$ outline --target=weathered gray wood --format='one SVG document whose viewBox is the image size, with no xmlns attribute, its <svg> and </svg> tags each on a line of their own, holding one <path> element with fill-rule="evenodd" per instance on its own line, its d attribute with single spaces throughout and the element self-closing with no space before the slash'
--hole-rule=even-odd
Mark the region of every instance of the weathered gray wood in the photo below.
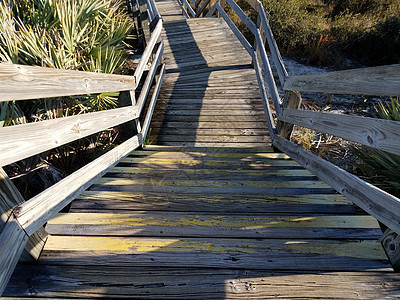
<svg viewBox="0 0 400 300">
<path fill-rule="evenodd" d="M 212 17 L 212 16 L 217 10 L 216 11 L 217 7 L 218 6 L 216 6 L 218 2 L 217 0 L 216 2 L 212 7 L 207 13 L 205 17 L 208 18 L 208 17 Z"/>
<path fill-rule="evenodd" d="M 28 237 L 24 231 L 15 219 L 12 214 L 7 221 L 3 230 L 0 235 L 0 263 L 0 295 L 2 294 L 14 270 L 23 251 L 28 240 Z"/>
<path fill-rule="evenodd" d="M 148 15 L 148 11 L 147 0 L 136 0 L 139 10 L 139 14 L 141 30 L 143 34 L 142 38 L 144 46 L 148 47 L 147 46 L 151 37 L 150 36 L 150 28 L 149 24 L 151 21 L 151 16 Z M 140 81 L 139 79 L 138 82 Z"/>
<path fill-rule="evenodd" d="M 136 80 L 136 84 L 135 88 L 137 87 L 140 81 L 143 74 L 145 68 L 156 44 L 161 34 L 162 26 L 162 19 L 158 20 L 158 21 L 156 26 L 146 47 L 144 52 L 143 53 L 139 63 L 135 71 L 134 76 Z"/>
<path fill-rule="evenodd" d="M 64 70 L 31 66 L 19 65 L 7 63 L 0 63 L 0 79 L 2 83 L 0 86 L 0 101 L 23 100 L 39 98 L 43 98 L 86 94 L 121 91 L 130 90 L 135 89 L 135 78 L 132 76 L 128 76 L 109 74 L 103 74 L 91 72 Z"/>
<path fill-rule="evenodd" d="M 253 54 L 253 49 L 249 42 L 247 40 L 239 30 L 229 17 L 225 12 L 218 2 L 217 2 L 215 6 L 218 11 L 220 15 L 231 29 L 237 37 L 243 46 L 251 56 L 252 52 Z"/>
<path fill-rule="evenodd" d="M 142 132 L 143 140 L 146 140 L 147 134 L 150 127 L 150 124 L 151 120 L 155 107 L 157 99 L 165 73 L 165 64 L 163 64 L 160 70 L 160 73 L 158 77 L 152 97 L 150 101 L 148 111 L 146 115 L 145 119 L 143 123 L 143 127 Z"/>
<path fill-rule="evenodd" d="M 259 1 L 257 1 L 260 20 L 267 38 L 269 47 L 271 52 L 273 61 L 275 66 L 277 70 L 281 85 L 283 86 L 288 75 L 288 74 L 285 68 L 284 63 L 277 45 L 271 29 L 263 6 Z M 249 3 L 255 0 L 245 0 Z"/>
<path fill-rule="evenodd" d="M 62 297 L 74 298 L 81 297 L 83 290 L 86 298 L 141 298 L 164 299 L 233 299 L 240 300 L 248 298 L 273 299 L 279 297 L 283 299 L 321 299 L 321 293 L 325 299 L 397 299 L 400 286 L 400 280 L 398 274 L 391 272 L 311 272 L 235 270 L 222 269 L 168 268 L 118 267 L 100 265 L 87 268 L 80 266 L 18 266 L 3 296 L 17 297 L 19 299 L 26 297 L 53 297 L 58 299 Z"/>
<path fill-rule="evenodd" d="M 383 96 L 400 96 L 400 64 L 383 66 L 340 71 L 309 75 L 291 76 L 287 78 L 284 87 L 285 90 L 292 90 L 312 92 L 318 92 L 342 94 L 380 95 Z"/>
<path fill-rule="evenodd" d="M 203 12 L 206 7 L 210 2 L 211 4 L 211 0 L 204 0 L 203 4 L 202 4 L 200 8 L 199 6 L 196 12 L 196 16 L 195 17 L 197 18 L 202 15 Z"/>
<path fill-rule="evenodd" d="M 24 202 L 25 200 L 16 187 L 2 168 L 0 168 L 0 233 L 6 225 L 7 220 L 11 217 L 13 209 L 18 205 Z M 47 238 L 47 234 L 43 227 L 40 227 L 28 240 L 27 245 L 25 249 L 22 254 L 21 260 L 26 261 L 36 261 L 39 257 L 42 250 L 45 242 Z"/>
<path fill-rule="evenodd" d="M 0 151 L 2 154 L 0 158 L 0 165 L 3 166 L 11 163 L 51 149 L 90 135 L 134 119 L 138 117 L 138 107 L 129 107 L 119 108 L 110 110 L 67 117 L 13 126 L 0 128 Z"/>
<path fill-rule="evenodd" d="M 273 100 L 274 105 L 276 113 L 279 117 L 279 115 L 281 111 L 281 102 L 279 96 L 279 95 L 270 64 L 266 52 L 264 44 L 261 37 L 259 29 L 258 30 L 257 28 L 255 37 L 258 46 L 257 50 L 260 55 L 262 64 L 261 65 L 262 70 L 264 71 L 264 75 L 269 88 L 270 95 Z"/>
<path fill-rule="evenodd" d="M 25 202 L 19 206 L 17 214 L 17 220 L 28 234 L 32 234 L 41 226 L 45 223 L 55 214 L 68 204 L 78 195 L 104 174 L 110 168 L 114 166 L 142 143 L 141 135 L 136 135 L 80 169 L 44 191 L 38 195 Z"/>
<path fill-rule="evenodd" d="M 255 36 L 257 33 L 257 27 L 254 23 L 243 11 L 237 4 L 235 1 L 231 0 L 225 0 L 226 2 L 232 9 L 236 14 L 249 29 Z"/>
<path fill-rule="evenodd" d="M 315 174 L 322 180 L 326 182 L 335 189 L 364 210 L 397 233 L 400 233 L 400 223 L 397 221 L 400 214 L 400 199 L 394 196 L 389 194 L 378 188 L 343 170 L 329 162 L 317 156 L 295 144 L 279 136 L 275 136 L 273 144 L 282 151 L 291 157 L 311 172 Z"/>
<path fill-rule="evenodd" d="M 285 91 L 284 99 L 282 105 L 282 110 L 284 110 L 288 108 L 291 109 L 299 109 L 302 101 L 300 93 L 295 91 Z M 277 133 L 284 138 L 288 140 L 290 140 L 293 130 L 293 123 L 284 122 L 279 120 L 278 119 L 277 128 Z M 282 111 L 281 114 L 282 116 Z"/>
<path fill-rule="evenodd" d="M 326 113 L 303 110 L 285 109 L 279 117 L 280 120 L 338 136 L 359 143 L 393 153 L 400 154 L 400 122 L 380 119 L 348 115 Z"/>
<path fill-rule="evenodd" d="M 196 14 L 192 7 L 190 5 L 187 0 L 182 0 L 184 5 L 184 9 L 185 8 L 189 11 L 190 15 L 194 18 L 196 17 Z"/>
<path fill-rule="evenodd" d="M 152 238 L 102 237 L 60 236 L 50 236 L 42 256 L 42 262 L 51 265 L 96 265 L 133 267 L 144 266 L 173 267 L 178 265 L 188 267 L 197 268 L 202 267 L 269 270 L 273 269 L 278 270 L 330 271 L 335 270 L 373 270 L 390 268 L 380 244 L 372 240 L 352 241 L 326 240 L 259 239 L 255 240 L 250 239 L 178 238 Z"/>
<path fill-rule="evenodd" d="M 398 234 L 389 228 L 387 228 L 384 233 L 379 239 L 389 259 L 391 264 L 395 271 L 399 272 L 400 268 L 400 238 L 399 234 Z"/>
<path fill-rule="evenodd" d="M 326 213 L 331 215 L 344 214 L 355 214 L 355 209 L 351 202 L 339 194 L 295 195 L 272 196 L 264 195 L 259 196 L 255 195 L 229 194 L 231 195 L 215 194 L 170 194 L 150 192 L 145 194 L 137 191 L 131 192 L 105 191 L 85 191 L 71 205 L 71 212 L 119 212 L 123 213 L 137 211 L 162 211 L 169 212 L 173 211 L 190 212 L 209 212 L 214 213 L 217 205 L 219 213 L 239 214 L 254 213 L 266 215 L 271 214 L 279 214 L 283 215 L 294 214 L 308 214 L 312 213 L 317 214 L 322 214 Z M 177 175 L 175 170 L 156 169 L 162 174 L 169 177 Z M 238 176 L 244 176 L 228 170 L 221 170 L 219 176 L 223 172 L 232 178 Z M 213 170 L 200 170 L 200 173 L 211 174 L 205 171 L 218 172 Z M 189 173 L 190 176 L 198 176 L 197 174 Z M 262 176 L 266 172 L 258 171 Z M 132 173 L 137 172 L 132 167 Z M 142 172 L 144 168 L 139 168 Z"/>
<path fill-rule="evenodd" d="M 370 216 L 314 216 L 304 217 L 304 215 L 280 216 L 241 215 L 185 213 L 158 213 L 141 212 L 127 214 L 97 213 L 74 213 L 58 214 L 46 224 L 46 229 L 51 235 L 84 236 L 109 236 L 118 232 L 118 236 L 188 237 L 235 238 L 265 238 L 270 239 L 274 238 L 303 239 L 352 239 L 377 240 L 381 235 L 381 230 L 376 220 Z"/>
<path fill-rule="evenodd" d="M 141 115 L 141 113 L 143 109 L 152 85 L 158 67 L 161 61 L 163 52 L 164 46 L 163 42 L 161 42 L 156 52 L 148 73 L 144 83 L 140 94 L 137 101 L 138 109 L 138 115 Z"/>
</svg>

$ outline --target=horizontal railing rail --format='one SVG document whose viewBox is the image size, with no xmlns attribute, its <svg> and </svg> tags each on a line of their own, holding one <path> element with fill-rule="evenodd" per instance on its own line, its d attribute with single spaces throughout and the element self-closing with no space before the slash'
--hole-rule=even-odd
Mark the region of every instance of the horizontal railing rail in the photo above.
<svg viewBox="0 0 400 300">
<path fill-rule="evenodd" d="M 0 167 L 49 150 L 96 133 L 131 121 L 136 123 L 137 133 L 119 145 L 42 192 L 36 196 L 12 208 L 5 219 L 5 223 L 0 234 L 0 295 L 4 290 L 11 275 L 29 238 L 51 218 L 122 159 L 145 142 L 154 109 L 165 71 L 165 66 L 162 61 L 164 45 L 161 39 L 162 19 L 153 0 L 148 0 L 149 23 L 154 21 L 155 25 L 142 56 L 133 76 L 129 76 L 62 70 L 0 63 L 0 101 L 35 99 L 109 92 L 128 92 L 130 99 L 130 105 L 124 107 L 43 121 L 0 128 Z M 140 85 L 140 93 L 136 102 L 135 93 Z M 152 92 L 149 100 L 151 88 Z"/>
<path fill-rule="evenodd" d="M 385 96 L 400 96 L 400 65 L 396 65 L 332 72 L 322 74 L 295 76 L 288 76 L 284 63 L 274 38 L 263 5 L 257 0 L 245 0 L 258 14 L 258 20 L 257 25 L 247 16 L 234 0 L 218 0 L 214 6 L 210 9 L 206 16 L 210 17 L 217 12 L 223 18 L 253 59 L 253 63 L 256 73 L 268 126 L 273 146 L 287 154 L 296 161 L 323 180 L 393 231 L 400 235 L 400 199 L 392 195 L 304 149 L 300 146 L 290 141 L 290 137 L 293 125 L 297 125 L 340 137 L 351 141 L 399 155 L 400 151 L 400 122 L 367 117 L 312 111 L 299 109 L 301 101 L 300 92 L 309 92 Z M 225 12 L 224 3 L 228 4 L 254 36 L 256 43 L 252 46 Z M 269 59 L 271 59 L 279 78 L 279 83 L 284 91 L 284 100 L 280 98 L 277 86 L 271 66 Z M 271 53 L 268 57 L 265 46 L 266 42 Z M 273 116 L 273 109 L 277 119 L 276 125 Z M 273 107 L 270 106 L 268 99 L 272 99 Z"/>
</svg>

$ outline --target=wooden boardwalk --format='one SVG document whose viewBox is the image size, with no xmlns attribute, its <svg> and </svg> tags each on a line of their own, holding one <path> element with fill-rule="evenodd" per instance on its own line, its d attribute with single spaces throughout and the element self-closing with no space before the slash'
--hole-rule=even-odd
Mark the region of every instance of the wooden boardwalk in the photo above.
<svg viewBox="0 0 400 300">
<path fill-rule="evenodd" d="M 164 80 L 151 126 L 152 130 L 150 140 L 154 143 L 175 146 L 254 147 L 261 146 L 270 146 L 270 141 L 255 72 L 251 65 L 251 58 L 230 29 L 221 18 L 203 18 L 182 20 L 164 24 L 163 38 L 165 43 L 164 57 L 167 68 L 167 74 Z"/>
<path fill-rule="evenodd" d="M 247 53 L 219 19 L 184 20 L 168 1 L 163 0 L 159 10 L 172 19 L 164 25 L 167 72 L 152 125 L 154 144 L 132 153 L 72 203 L 68 213 L 60 213 L 46 225 L 50 235 L 38 264 L 18 266 L 4 294 L 5 298 L 66 298 L 235 299 L 251 298 L 258 299 L 294 298 L 305 299 L 374 299 L 400 297 L 400 280 L 392 270 L 377 239 L 382 235 L 377 220 L 367 215 L 360 215 L 352 204 L 284 154 L 272 153 L 255 78 Z"/>
</svg>

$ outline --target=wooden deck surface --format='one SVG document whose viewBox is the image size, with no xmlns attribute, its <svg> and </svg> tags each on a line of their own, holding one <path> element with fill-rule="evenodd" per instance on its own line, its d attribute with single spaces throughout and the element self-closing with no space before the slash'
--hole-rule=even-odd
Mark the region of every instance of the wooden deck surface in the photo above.
<svg viewBox="0 0 400 300">
<path fill-rule="evenodd" d="M 251 65 L 251 59 L 249 55 L 223 20 L 219 18 L 203 18 L 176 21 L 164 24 L 163 39 L 165 43 L 164 59 L 167 67 L 167 73 L 164 80 L 151 126 L 152 130 L 150 140 L 160 145 L 183 146 L 247 147 L 270 146 L 270 140 L 264 114 L 255 72 Z"/>
<path fill-rule="evenodd" d="M 294 299 L 372 299 L 395 298 L 400 296 L 400 277 L 392 271 L 379 241 L 381 231 L 375 219 L 366 215 L 360 215 L 352 204 L 284 154 L 273 153 L 266 130 L 254 73 L 247 55 L 220 20 L 215 19 L 173 21 L 165 24 L 166 50 L 165 61 L 168 68 L 152 127 L 156 144 L 131 154 L 73 202 L 68 213 L 60 213 L 46 225 L 50 235 L 38 264 L 18 266 L 4 294 L 5 298 L 64 298 L 233 299 Z"/>
</svg>

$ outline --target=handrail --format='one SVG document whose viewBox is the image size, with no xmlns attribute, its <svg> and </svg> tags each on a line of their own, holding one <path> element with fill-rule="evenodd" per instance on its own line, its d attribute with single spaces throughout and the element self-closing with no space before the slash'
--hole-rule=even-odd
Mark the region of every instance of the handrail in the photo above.
<svg viewBox="0 0 400 300">
<path fill-rule="evenodd" d="M 2 83 L 0 86 L 0 93 L 1 95 L 0 102 L 4 101 L 27 100 L 34 98 L 43 98 L 89 94 L 111 92 L 130 90 L 135 88 L 136 80 L 131 76 L 99 73 L 48 68 L 20 65 L 2 62 L 0 65 L 0 79 Z"/>
<path fill-rule="evenodd" d="M 106 129 L 134 120 L 139 124 L 139 119 L 149 97 L 150 90 L 155 80 L 155 84 L 146 113 L 143 117 L 144 121 L 138 133 L 124 142 L 50 187 L 38 195 L 14 207 L 0 235 L 0 296 L 4 290 L 11 275 L 30 236 L 78 195 L 114 166 L 131 152 L 144 143 L 148 130 L 165 71 L 165 66 L 162 62 L 162 57 L 164 45 L 161 39 L 162 20 L 153 0 L 147 0 L 150 6 L 149 23 L 157 18 L 157 22 L 133 77 L 127 76 L 63 70 L 8 64 L 0 64 L 0 81 L 5 82 L 0 87 L 1 101 L 30 99 L 107 92 L 129 91 L 131 99 L 131 104 L 125 107 L 44 121 L 0 128 L 0 166 L 2 166 L 51 149 Z M 135 91 L 141 81 L 144 81 L 137 103 L 134 98 Z M 151 65 L 147 73 L 146 78 L 142 79 L 145 68 L 150 59 Z"/>
</svg>

